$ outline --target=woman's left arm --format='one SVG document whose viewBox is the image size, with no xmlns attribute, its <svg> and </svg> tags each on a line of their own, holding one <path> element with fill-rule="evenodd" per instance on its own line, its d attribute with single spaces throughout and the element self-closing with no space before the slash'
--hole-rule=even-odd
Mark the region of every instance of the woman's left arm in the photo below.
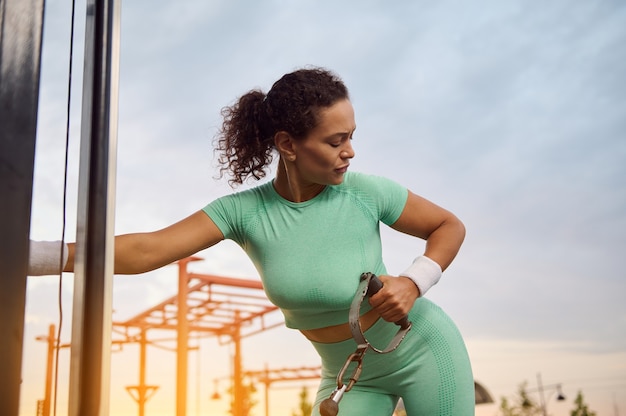
<svg viewBox="0 0 626 416">
<path fill-rule="evenodd" d="M 391 227 L 400 232 L 426 240 L 425 252 L 415 260 L 411 266 L 399 277 L 379 276 L 384 285 L 378 293 L 370 298 L 370 303 L 386 321 L 395 322 L 406 316 L 417 298 L 423 295 L 427 289 L 437 281 L 442 271 L 448 267 L 456 256 L 465 237 L 465 228 L 463 224 L 455 215 L 441 207 L 409 191 L 407 202 L 399 218 Z M 424 293 L 419 290 L 421 285 Z"/>
<path fill-rule="evenodd" d="M 463 224 L 455 215 L 441 207 L 409 191 L 409 195 L 405 206 L 399 218 L 391 227 L 398 231 L 426 240 L 426 245 L 424 255 L 436 262 L 444 270 L 449 266 L 457 254 L 465 237 L 465 228 Z"/>
</svg>

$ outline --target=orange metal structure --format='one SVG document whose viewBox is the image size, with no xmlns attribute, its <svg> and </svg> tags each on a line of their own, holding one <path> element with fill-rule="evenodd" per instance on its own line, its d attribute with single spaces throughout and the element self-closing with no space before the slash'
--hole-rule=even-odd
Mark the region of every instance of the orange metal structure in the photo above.
<svg viewBox="0 0 626 416">
<path fill-rule="evenodd" d="M 146 345 L 154 342 L 149 340 L 147 332 L 152 329 L 176 331 L 177 376 L 176 383 L 176 416 L 186 416 L 189 338 L 191 333 L 201 336 L 227 337 L 234 345 L 233 382 L 234 416 L 240 416 L 244 413 L 238 406 L 242 403 L 243 391 L 242 380 L 244 375 L 241 364 L 241 339 L 283 325 L 283 319 L 276 306 L 270 303 L 265 295 L 260 281 L 194 273 L 190 273 L 187 269 L 189 262 L 201 260 L 195 256 L 178 261 L 179 273 L 178 294 L 125 321 L 113 323 L 113 329 L 116 334 L 123 337 L 122 342 L 136 342 L 140 344 L 140 366 L 139 385 L 126 387 L 139 405 L 139 415 L 143 416 L 145 403 L 158 387 L 145 384 L 146 359 L 145 354 Z"/>
</svg>

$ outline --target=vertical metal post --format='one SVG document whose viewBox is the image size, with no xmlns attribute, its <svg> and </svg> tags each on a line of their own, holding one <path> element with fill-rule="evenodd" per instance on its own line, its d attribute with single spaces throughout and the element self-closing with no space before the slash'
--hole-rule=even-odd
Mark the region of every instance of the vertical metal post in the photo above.
<svg viewBox="0 0 626 416">
<path fill-rule="evenodd" d="M 265 416 L 269 416 L 269 399 L 270 379 L 269 368 L 267 363 L 265 363 L 264 375 L 265 379 L 264 381 L 265 387 Z"/>
<path fill-rule="evenodd" d="M 233 416 L 244 416 L 244 398 L 245 396 L 243 386 L 242 356 L 241 353 L 241 325 L 239 311 L 235 310 L 235 317 L 233 325 L 233 332 L 232 339 L 235 346 L 234 358 L 233 379 Z"/>
<path fill-rule="evenodd" d="M 46 379 L 45 386 L 44 403 L 43 407 L 42 416 L 50 416 L 51 404 L 51 398 L 53 375 L 56 340 L 55 325 L 51 324 L 49 327 L 49 331 L 47 339 L 48 346 L 47 353 Z"/>
<path fill-rule="evenodd" d="M 141 328 L 139 343 L 140 349 L 139 372 L 139 384 L 135 386 L 127 386 L 126 388 L 129 393 L 138 404 L 139 408 L 138 416 L 145 416 L 145 405 L 150 397 L 155 393 L 159 386 L 150 385 L 146 385 L 147 352 L 146 349 L 148 343 L 147 338 L 147 328 L 143 328 Z"/>
<path fill-rule="evenodd" d="M 186 416 L 187 406 L 187 391 L 188 369 L 188 346 L 189 334 L 187 316 L 188 277 L 187 268 L 190 259 L 186 258 L 178 261 L 179 271 L 178 302 L 177 315 L 177 367 L 176 390 L 176 416 Z"/>
<path fill-rule="evenodd" d="M 120 3 L 113 0 L 88 0 L 86 11 L 84 72 L 77 222 L 77 235 L 71 353 L 70 364 L 69 416 L 107 416 L 109 400 L 112 296 L 114 208 L 115 173 L 116 159 L 119 52 Z"/>
<path fill-rule="evenodd" d="M 0 237 L 0 335 L 0 372 L 2 379 L 0 386 L 0 415 L 11 416 L 18 415 L 20 391 L 28 256 L 32 199 L 33 179 L 43 26 L 44 0 L 0 0 Z"/>
<path fill-rule="evenodd" d="M 541 373 L 538 373 L 537 376 L 538 387 L 538 391 L 540 396 L 540 402 L 542 413 L 543 416 L 547 416 L 547 410 L 544 392 L 542 380 L 541 375 Z"/>
<path fill-rule="evenodd" d="M 145 406 L 147 399 L 146 395 L 147 389 L 145 380 L 146 370 L 146 347 L 147 343 L 146 336 L 146 329 L 142 327 L 141 331 L 140 344 L 140 352 L 139 375 L 138 399 L 139 408 L 139 412 L 138 416 L 145 416 Z"/>
<path fill-rule="evenodd" d="M 47 358 L 46 373 L 45 386 L 44 399 L 38 401 L 38 416 L 50 416 L 51 408 L 51 404 L 53 377 L 54 361 L 56 349 L 56 336 L 55 325 L 51 323 L 47 336 L 40 336 L 36 337 L 36 340 L 41 341 L 46 341 L 47 345 Z"/>
</svg>

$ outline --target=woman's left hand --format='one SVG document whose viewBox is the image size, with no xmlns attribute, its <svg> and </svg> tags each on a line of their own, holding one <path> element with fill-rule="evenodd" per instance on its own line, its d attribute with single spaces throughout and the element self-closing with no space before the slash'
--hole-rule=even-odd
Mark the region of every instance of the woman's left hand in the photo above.
<svg viewBox="0 0 626 416">
<path fill-rule="evenodd" d="M 380 315 L 385 321 L 392 322 L 396 322 L 407 316 L 415 301 L 419 296 L 419 290 L 413 281 L 405 277 L 396 277 L 381 275 L 379 277 L 384 286 L 378 292 L 369 298 L 369 303 Z"/>
</svg>

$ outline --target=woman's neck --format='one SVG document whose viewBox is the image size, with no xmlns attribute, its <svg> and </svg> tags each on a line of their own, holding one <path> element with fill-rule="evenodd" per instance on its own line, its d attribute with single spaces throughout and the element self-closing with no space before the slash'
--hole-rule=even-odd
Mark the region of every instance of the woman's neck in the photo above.
<svg viewBox="0 0 626 416">
<path fill-rule="evenodd" d="M 295 170 L 288 168 L 282 159 L 279 161 L 276 176 L 273 182 L 273 185 L 278 194 L 289 201 L 298 203 L 308 201 L 321 193 L 325 187 L 325 185 L 314 183 L 306 183 L 300 179 Z"/>
</svg>

